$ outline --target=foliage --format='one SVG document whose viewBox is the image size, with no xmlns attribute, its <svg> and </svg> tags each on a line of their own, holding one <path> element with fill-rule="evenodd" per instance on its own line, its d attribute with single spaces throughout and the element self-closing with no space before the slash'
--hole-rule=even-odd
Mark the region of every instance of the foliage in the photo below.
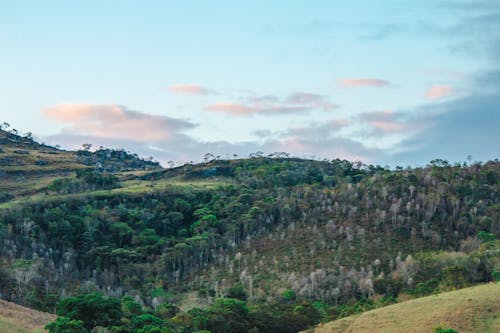
<svg viewBox="0 0 500 333">
<path fill-rule="evenodd" d="M 79 320 L 75 320 L 65 317 L 58 317 L 55 321 L 50 323 L 45 326 L 49 333 L 87 333 L 90 331 L 83 326 L 83 321 Z"/>
<path fill-rule="evenodd" d="M 86 329 L 90 330 L 95 327 L 100 326 L 105 327 L 118 325 L 123 314 L 119 300 L 112 298 L 105 297 L 99 293 L 90 293 L 63 299 L 58 305 L 57 312 L 58 316 L 66 317 L 72 320 L 81 321 Z"/>
<path fill-rule="evenodd" d="M 437 328 L 436 326 L 434 333 L 459 333 L 455 330 L 450 328 L 443 328 L 442 326 L 438 326 Z"/>
<path fill-rule="evenodd" d="M 467 166 L 453 165 L 440 159 L 423 168 L 390 170 L 386 168 L 341 160 L 319 161 L 290 158 L 280 154 L 266 158 L 258 154 L 249 159 L 221 161 L 215 159 L 207 163 L 134 174 L 112 173 L 128 167 L 114 163 L 129 156 L 123 152 L 89 151 L 79 151 L 77 157 L 93 168 L 53 180 L 39 199 L 22 201 L 1 210 L 0 237 L 1 268 L 0 273 L 0 291 L 5 298 L 48 310 L 61 298 L 59 314 L 71 320 L 81 320 L 88 331 L 97 325 L 111 328 L 161 330 L 173 327 L 178 330 L 245 331 L 251 330 L 285 332 L 301 330 L 322 320 L 345 316 L 392 303 L 402 293 L 421 296 L 499 278 L 499 252 L 500 216 L 498 176 L 500 165 L 497 161 Z M 192 291 L 199 291 L 196 303 L 206 306 L 181 312 L 179 306 Z M 29 269 L 15 271 L 18 259 L 34 261 Z M 97 318 L 91 318 L 86 303 L 102 307 Z M 97 162 L 109 159 L 108 166 L 98 167 Z M 135 298 L 112 299 L 129 294 Z M 142 165 L 143 170 L 154 166 L 137 162 Z"/>
</svg>

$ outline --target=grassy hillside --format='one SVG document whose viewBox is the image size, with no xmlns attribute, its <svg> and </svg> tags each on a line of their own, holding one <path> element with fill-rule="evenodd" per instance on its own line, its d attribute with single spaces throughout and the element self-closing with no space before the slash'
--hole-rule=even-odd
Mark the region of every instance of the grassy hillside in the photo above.
<svg viewBox="0 0 500 333">
<path fill-rule="evenodd" d="M 55 319 L 55 316 L 51 314 L 30 309 L 20 306 L 16 304 L 0 300 L 0 333 L 18 333 L 39 332 L 43 332 L 43 327 L 49 322 Z"/>
<path fill-rule="evenodd" d="M 0 129 L 0 194 L 5 193 L 11 196 L 21 196 L 36 193 L 45 188 L 55 179 L 71 175 L 77 170 L 88 168 L 88 166 L 77 162 L 74 152 L 58 150 L 56 148 L 37 143 L 32 140 Z"/>
<path fill-rule="evenodd" d="M 347 333 L 351 332 L 362 333 L 402 333 L 433 332 L 435 327 L 439 325 L 454 329 L 460 333 L 477 333 L 500 332 L 500 284 L 493 283 L 420 298 L 388 306 L 320 325 L 314 329 L 306 331 L 312 333 Z"/>
<path fill-rule="evenodd" d="M 74 151 L 67 151 L 36 142 L 29 136 L 21 136 L 11 131 L 0 130 L 0 202 L 17 197 L 27 198 L 40 193 L 44 194 L 51 183 L 57 179 L 68 177 L 74 177 L 76 172 L 89 169 L 107 172 L 117 172 L 122 178 L 130 178 L 136 175 L 124 171 L 151 170 L 162 169 L 157 162 L 147 161 L 121 150 L 100 149 L 94 152 L 84 150 Z"/>
</svg>

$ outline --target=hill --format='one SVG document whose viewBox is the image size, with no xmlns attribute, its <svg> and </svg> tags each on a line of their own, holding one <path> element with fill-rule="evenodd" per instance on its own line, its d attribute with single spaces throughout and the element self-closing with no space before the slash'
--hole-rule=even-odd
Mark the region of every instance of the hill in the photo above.
<svg viewBox="0 0 500 333">
<path fill-rule="evenodd" d="M 54 315 L 26 308 L 13 303 L 0 300 L 0 333 L 18 333 L 39 332 L 43 332 L 43 329 L 46 324 L 55 319 Z"/>
<path fill-rule="evenodd" d="M 117 172 L 161 169 L 160 165 L 156 162 L 139 158 L 137 155 L 128 153 L 122 150 L 100 149 L 93 152 L 88 150 L 70 151 L 63 150 L 43 144 L 38 143 L 32 139 L 31 134 L 22 136 L 13 131 L 0 130 L 0 203 L 16 197 L 36 194 L 45 191 L 50 183 L 59 178 L 73 177 L 77 171 L 90 170 L 98 170 L 102 172 Z"/>
<path fill-rule="evenodd" d="M 322 321 L 336 319 L 396 302 L 398 297 L 423 296 L 500 278 L 500 186 L 500 163 L 496 161 L 453 166 L 442 160 L 435 160 L 425 167 L 389 170 L 383 167 L 340 160 L 321 161 L 290 158 L 283 154 L 268 156 L 254 155 L 249 159 L 214 160 L 167 169 L 156 168 L 154 162 L 137 159 L 133 154 L 106 150 L 67 152 L 53 148 L 44 170 L 39 169 L 33 158 L 48 148 L 28 138 L 13 137 L 8 133 L 10 139 L 1 143 L 0 158 L 16 156 L 18 162 L 1 164 L 3 201 L 0 205 L 0 297 L 39 309 L 53 311 L 60 300 L 72 296 L 102 294 L 113 299 L 113 304 L 130 303 L 129 296 L 149 315 L 159 316 L 162 322 L 185 331 L 208 328 L 213 332 L 258 330 L 262 332 L 296 332 Z M 121 313 L 128 323 L 130 313 Z M 25 178 L 14 179 L 16 172 Z M 39 177 L 35 185 L 30 177 Z"/>
<path fill-rule="evenodd" d="M 312 333 L 347 333 L 351 332 L 362 333 L 405 333 L 432 332 L 437 325 L 452 328 L 461 333 L 492 332 L 500 332 L 500 283 L 478 286 L 415 299 L 381 308 L 320 325 L 314 329 L 306 331 Z"/>
</svg>

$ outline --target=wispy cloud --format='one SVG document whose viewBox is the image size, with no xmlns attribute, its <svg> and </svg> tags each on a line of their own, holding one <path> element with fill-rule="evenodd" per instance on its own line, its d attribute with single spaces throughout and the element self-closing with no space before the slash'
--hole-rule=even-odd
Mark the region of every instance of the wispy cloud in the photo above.
<svg viewBox="0 0 500 333">
<path fill-rule="evenodd" d="M 129 110 L 123 106 L 114 104 L 59 104 L 45 109 L 43 112 L 49 119 L 70 125 L 64 130 L 75 135 L 87 135 L 99 138 L 103 138 L 124 139 L 139 142 L 149 142 L 169 139 L 177 131 L 195 127 L 195 125 L 187 121 L 172 118 L 164 116 L 152 115 L 136 111 Z"/>
<path fill-rule="evenodd" d="M 204 95 L 215 94 L 215 91 L 214 91 L 203 86 L 198 84 L 175 84 L 168 87 L 169 91 L 173 93 L 179 94 L 194 95 Z"/>
<path fill-rule="evenodd" d="M 339 80 L 339 86 L 344 88 L 359 87 L 384 87 L 390 85 L 390 82 L 386 80 L 374 78 L 345 78 Z"/>
<path fill-rule="evenodd" d="M 243 102 L 237 102 L 223 101 L 209 105 L 204 108 L 205 111 L 220 112 L 237 116 L 245 116 L 258 114 L 261 115 L 273 115 L 280 114 L 301 113 L 308 112 L 312 110 L 318 110 L 329 111 L 338 107 L 337 105 L 329 101 L 327 97 L 322 95 L 303 92 L 296 92 L 281 100 L 277 96 L 267 95 L 260 96 L 256 95 L 242 97 Z"/>
<path fill-rule="evenodd" d="M 447 85 L 435 85 L 428 89 L 425 94 L 425 98 L 428 100 L 432 100 L 433 101 L 443 99 L 452 96 L 456 94 L 456 90 L 451 86 Z"/>
<path fill-rule="evenodd" d="M 410 125 L 402 119 L 403 117 L 402 113 L 397 113 L 392 110 L 384 110 L 382 111 L 378 111 L 366 112 L 359 115 L 359 119 L 363 122 L 367 123 L 377 132 L 387 134 L 404 132 L 410 129 Z"/>
<path fill-rule="evenodd" d="M 339 107 L 334 103 L 330 103 L 327 96 L 312 93 L 302 92 L 294 92 L 285 99 L 285 102 L 291 104 L 308 106 L 315 109 L 320 109 L 326 111 L 330 111 Z"/>
<path fill-rule="evenodd" d="M 251 106 L 237 103 L 229 102 L 223 101 L 225 102 L 220 102 L 206 106 L 204 109 L 208 111 L 221 112 L 233 115 L 243 116 L 244 115 L 248 115 L 259 112 L 263 111 Z"/>
</svg>

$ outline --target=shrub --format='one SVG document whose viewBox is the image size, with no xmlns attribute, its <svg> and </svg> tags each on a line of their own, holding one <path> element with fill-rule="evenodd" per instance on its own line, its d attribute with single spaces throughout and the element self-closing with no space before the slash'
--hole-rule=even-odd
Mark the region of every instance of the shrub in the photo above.
<svg viewBox="0 0 500 333">
<path fill-rule="evenodd" d="M 434 333 L 459 333 L 455 330 L 450 328 L 443 328 L 442 326 L 438 326 L 437 328 L 436 326 Z"/>
<path fill-rule="evenodd" d="M 492 241 L 496 240 L 495 239 L 495 235 L 492 233 L 487 232 L 483 231 L 480 231 L 477 236 L 477 237 L 480 241 L 484 243 Z"/>
<path fill-rule="evenodd" d="M 89 331 L 83 326 L 83 322 L 80 320 L 73 320 L 69 318 L 65 317 L 58 317 L 56 320 L 46 325 L 45 328 L 50 333 L 88 333 Z"/>
<path fill-rule="evenodd" d="M 296 292 L 291 289 L 286 289 L 282 294 L 283 299 L 286 301 L 291 301 L 296 299 Z"/>
</svg>

